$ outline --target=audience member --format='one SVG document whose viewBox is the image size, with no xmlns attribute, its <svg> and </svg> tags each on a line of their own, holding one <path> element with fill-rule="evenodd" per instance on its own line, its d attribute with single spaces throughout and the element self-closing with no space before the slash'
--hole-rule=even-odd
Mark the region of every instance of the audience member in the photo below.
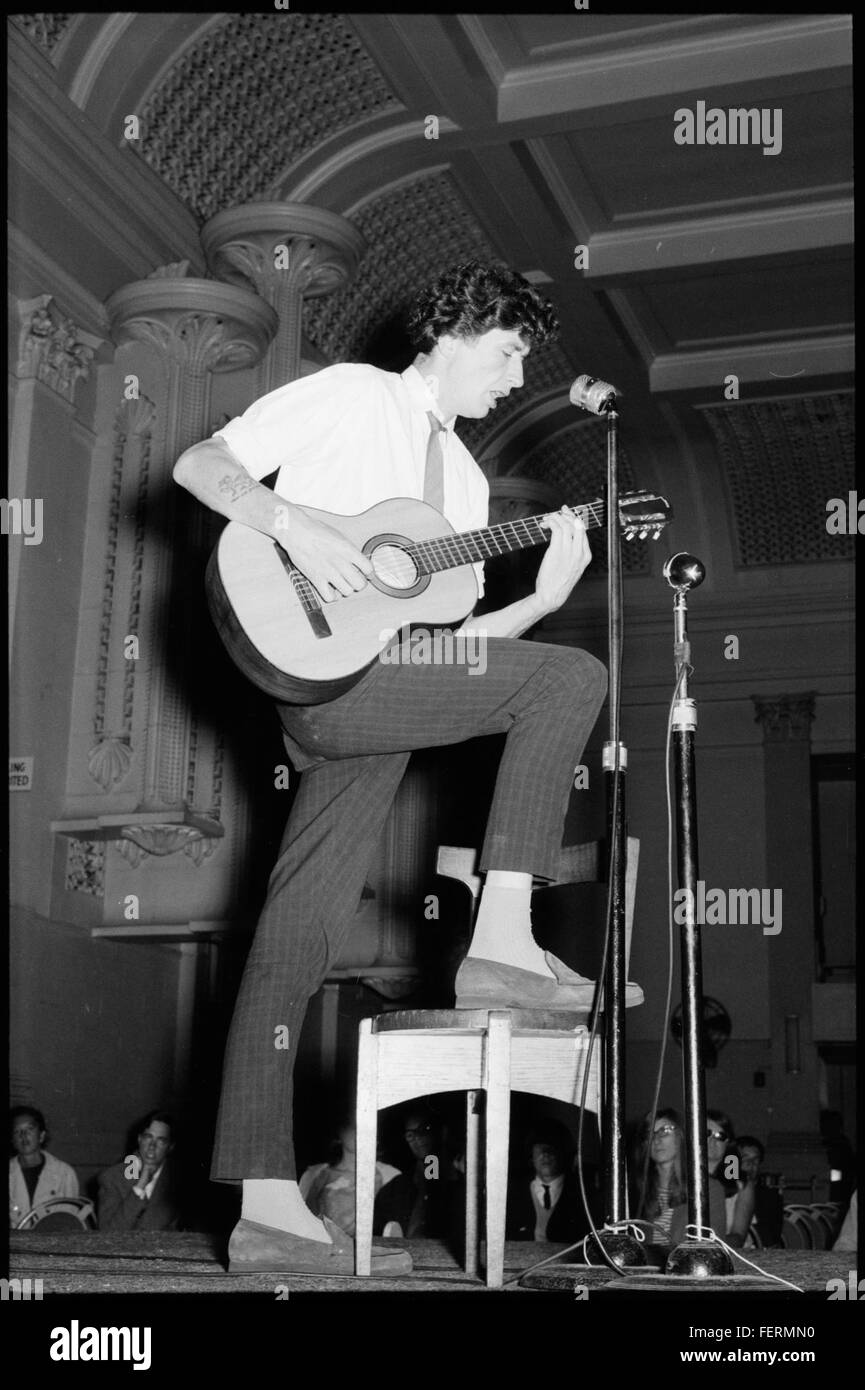
<svg viewBox="0 0 865 1390">
<path fill-rule="evenodd" d="M 355 1236 L 356 1220 L 356 1127 L 352 1120 L 341 1125 L 329 1162 L 309 1166 L 300 1177 L 299 1186 L 301 1195 L 314 1215 L 329 1218 L 349 1236 Z M 400 1176 L 400 1169 L 377 1160 L 375 1168 L 375 1189 L 376 1195 L 391 1180 Z"/>
<path fill-rule="evenodd" d="M 412 1158 L 412 1167 L 386 1183 L 378 1193 L 375 1205 L 374 1234 L 402 1235 L 408 1238 L 459 1238 L 464 1210 L 464 1181 L 447 1152 L 443 1126 L 437 1115 L 425 1105 L 414 1104 L 404 1112 L 404 1138 Z"/>
<path fill-rule="evenodd" d="M 755 1208 L 750 1229 L 755 1230 L 762 1246 L 766 1248 L 780 1246 L 784 1215 L 782 1191 L 777 1187 L 768 1185 L 761 1170 L 766 1151 L 760 1140 L 750 1135 L 737 1137 L 736 1144 L 739 1154 L 739 1171 L 743 1180 L 754 1184 Z"/>
<path fill-rule="evenodd" d="M 650 1243 L 661 1245 L 678 1244 L 683 1238 L 688 1219 L 686 1157 L 682 1119 L 676 1109 L 666 1108 L 658 1111 L 651 1127 L 652 1116 L 647 1114 L 639 1135 L 635 1153 L 632 1179 L 638 1190 L 632 1207 L 637 1219 L 650 1225 Z M 714 1231 L 723 1232 L 725 1226 L 724 1193 L 719 1183 L 710 1177 L 708 1184 L 709 1222 Z M 639 1191 L 649 1149 L 644 1191 Z"/>
<path fill-rule="evenodd" d="M 734 1131 L 729 1116 L 718 1110 L 707 1110 L 707 1123 L 708 1173 L 722 1184 L 725 1199 L 726 1227 L 725 1241 L 733 1248 L 745 1246 L 755 1209 L 756 1183 L 742 1172 L 740 1153 L 734 1141 Z"/>
<path fill-rule="evenodd" d="M 591 1230 L 583 1208 L 578 1177 L 570 1170 L 573 1146 L 568 1130 L 557 1121 L 547 1120 L 539 1125 L 529 1138 L 530 1168 L 510 1180 L 507 1201 L 506 1234 L 507 1239 L 575 1243 Z"/>
<path fill-rule="evenodd" d="M 180 1224 L 179 1196 L 176 1172 L 171 1160 L 174 1124 L 170 1115 L 160 1109 L 149 1113 L 137 1129 L 137 1152 L 128 1154 L 125 1159 L 102 1172 L 98 1178 L 98 1226 L 101 1231 L 164 1230 L 177 1229 Z"/>
<path fill-rule="evenodd" d="M 25 1105 L 12 1108 L 10 1112 L 10 1136 L 14 1156 L 10 1158 L 9 1173 L 9 1225 L 14 1229 L 37 1206 L 54 1198 L 75 1197 L 79 1196 L 79 1181 L 73 1168 L 46 1151 L 48 1136 L 44 1117 L 38 1109 Z"/>
</svg>

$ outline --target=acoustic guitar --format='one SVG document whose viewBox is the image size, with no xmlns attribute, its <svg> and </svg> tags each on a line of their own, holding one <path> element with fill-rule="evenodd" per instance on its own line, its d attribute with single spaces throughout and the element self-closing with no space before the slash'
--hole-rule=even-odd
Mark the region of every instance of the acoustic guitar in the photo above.
<svg viewBox="0 0 865 1390">
<path fill-rule="evenodd" d="M 414 498 L 392 498 L 356 515 L 338 515 L 303 506 L 306 514 L 340 532 L 370 559 L 374 568 L 363 590 L 326 602 L 277 541 L 237 521 L 227 524 L 208 563 L 206 579 L 208 601 L 215 624 L 233 661 L 259 688 L 281 701 L 312 704 L 331 700 L 350 689 L 404 628 L 458 626 L 472 610 L 479 596 L 473 563 L 543 543 L 550 537 L 545 513 L 457 534 L 435 507 Z M 666 500 L 646 492 L 633 492 L 619 498 L 620 525 L 625 539 L 657 537 L 673 513 Z M 605 524 L 605 504 L 601 498 L 572 508 L 590 529 Z"/>
</svg>

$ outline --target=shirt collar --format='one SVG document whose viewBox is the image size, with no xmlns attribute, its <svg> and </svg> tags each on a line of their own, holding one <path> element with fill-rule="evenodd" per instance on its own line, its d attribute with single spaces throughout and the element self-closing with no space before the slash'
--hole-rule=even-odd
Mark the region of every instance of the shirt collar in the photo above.
<svg viewBox="0 0 865 1390">
<path fill-rule="evenodd" d="M 412 364 L 401 373 L 401 377 L 406 387 L 412 407 L 426 414 L 432 412 L 440 422 L 449 432 L 453 432 L 456 416 L 446 421 L 440 410 L 436 399 L 425 378 L 413 363 Z"/>
<path fill-rule="evenodd" d="M 532 1182 L 532 1186 L 539 1198 L 542 1198 L 544 1186 L 548 1186 L 552 1197 L 558 1197 L 564 1184 L 564 1174 L 560 1174 L 552 1179 L 546 1184 L 540 1177 L 536 1176 Z"/>
<path fill-rule="evenodd" d="M 144 1188 L 145 1192 L 150 1196 L 159 1179 L 164 1167 L 164 1159 Z"/>
</svg>

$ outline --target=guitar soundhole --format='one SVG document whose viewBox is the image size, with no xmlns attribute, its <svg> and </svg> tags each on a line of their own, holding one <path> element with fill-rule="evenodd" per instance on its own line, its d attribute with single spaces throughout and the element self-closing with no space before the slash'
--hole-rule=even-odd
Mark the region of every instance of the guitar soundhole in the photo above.
<svg viewBox="0 0 865 1390">
<path fill-rule="evenodd" d="M 376 577 L 382 583 L 393 589 L 401 590 L 414 588 L 419 576 L 418 567 L 411 555 L 400 546 L 391 544 L 381 544 L 376 547 L 371 555 Z"/>
</svg>

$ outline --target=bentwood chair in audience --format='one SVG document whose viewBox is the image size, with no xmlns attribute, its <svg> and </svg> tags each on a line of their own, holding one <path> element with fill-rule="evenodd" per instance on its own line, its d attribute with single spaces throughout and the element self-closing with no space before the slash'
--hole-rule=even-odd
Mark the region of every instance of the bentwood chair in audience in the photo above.
<svg viewBox="0 0 865 1390">
<path fill-rule="evenodd" d="M 587 1015 L 537 1010 L 487 1009 L 467 1010 L 444 1009 L 390 1012 L 360 1023 L 357 1096 L 356 1273 L 368 1276 L 371 1264 L 377 1122 L 378 1110 L 425 1095 L 458 1090 L 467 1090 L 465 1269 L 469 1275 L 477 1274 L 480 1129 L 479 1092 L 485 1092 L 486 1284 L 497 1289 L 503 1282 L 511 1091 L 523 1091 L 579 1106 L 587 1067 Z M 601 846 L 597 843 L 564 848 L 556 882 L 543 887 L 599 880 L 602 859 Z M 466 884 L 475 903 L 480 891 L 476 850 L 444 846 L 438 850 L 437 872 Z M 640 841 L 628 838 L 625 891 L 626 967 L 630 949 Z M 600 1113 L 602 1038 L 599 1032 L 588 1069 L 586 1109 Z"/>
<path fill-rule="evenodd" d="M 799 1222 L 794 1221 L 785 1214 L 782 1226 L 781 1242 L 784 1249 L 809 1249 L 813 1248 L 808 1234 Z"/>
<path fill-rule="evenodd" d="M 94 1207 L 92 1201 L 81 1197 L 59 1197 L 45 1201 L 29 1211 L 16 1226 L 16 1230 L 24 1230 L 37 1231 L 41 1234 L 61 1230 L 95 1229 Z"/>
</svg>

